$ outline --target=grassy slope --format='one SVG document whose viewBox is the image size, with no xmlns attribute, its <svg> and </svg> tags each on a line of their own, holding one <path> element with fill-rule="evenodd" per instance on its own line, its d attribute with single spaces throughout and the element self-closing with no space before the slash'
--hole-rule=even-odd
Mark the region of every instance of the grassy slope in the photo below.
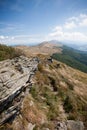
<svg viewBox="0 0 87 130">
<path fill-rule="evenodd" d="M 22 53 L 18 50 L 15 49 L 11 47 L 9 47 L 5 45 L 0 44 L 0 61 L 13 58 L 21 55 Z"/>
<path fill-rule="evenodd" d="M 50 63 L 46 60 L 42 60 L 42 61 L 38 66 L 38 70 L 36 73 L 34 81 L 35 80 L 36 81 L 34 85 L 32 87 L 29 93 L 29 96 L 27 95 L 24 100 L 21 112 L 23 114 L 22 115 L 17 117 L 16 121 L 14 122 L 11 130 L 22 130 L 20 129 L 26 130 L 26 128 L 29 122 L 33 123 L 31 124 L 36 124 L 35 130 L 38 130 L 38 128 L 45 130 L 42 128 L 49 128 L 50 130 L 54 130 L 54 121 L 57 120 L 63 120 L 61 121 L 68 119 L 78 120 L 82 120 L 86 125 L 87 123 L 87 78 L 87 74 L 81 72 L 77 70 L 75 70 L 69 67 L 62 63 L 58 62 L 54 60 L 53 63 Z M 61 112 L 60 107 L 62 107 L 62 111 Z M 44 123 L 41 122 L 44 121 Z"/>
<path fill-rule="evenodd" d="M 87 73 L 87 54 L 85 54 L 79 51 L 77 51 L 71 48 L 64 46 L 63 45 L 63 49 L 62 54 L 58 54 L 56 53 L 52 55 L 53 58 L 59 61 L 63 62 L 72 67 L 76 69 L 78 69 L 82 71 Z"/>
<path fill-rule="evenodd" d="M 45 63 L 40 63 L 38 67 L 38 71 L 36 74 L 36 81 L 37 81 L 36 85 L 33 86 L 30 92 L 35 100 L 40 103 L 40 106 L 42 106 L 42 110 L 44 111 L 44 107 L 47 112 L 47 114 L 45 111 L 46 116 L 48 121 L 52 121 L 57 119 L 60 120 L 72 119 L 73 120 L 82 120 L 87 123 L 87 117 L 86 119 L 87 113 L 86 109 L 87 105 L 87 101 L 86 103 L 87 98 L 86 94 L 87 88 L 86 90 L 87 79 L 86 77 L 87 75 L 79 71 L 73 69 L 59 62 L 54 61 L 52 64 L 48 64 L 49 63 L 43 62 Z M 62 112 L 59 108 L 62 107 Z M 48 65 L 47 67 L 47 63 Z M 85 88 L 85 92 L 84 90 Z M 61 105 L 60 107 L 60 103 Z"/>
<path fill-rule="evenodd" d="M 44 130 L 44 128 L 49 128 L 50 130 L 54 130 L 54 121 L 59 120 L 60 120 L 64 121 L 68 119 L 77 120 L 81 120 L 85 122 L 83 123 L 87 123 L 87 110 L 86 112 L 87 105 L 87 101 L 86 103 L 87 98 L 86 94 L 87 92 L 87 88 L 86 90 L 87 84 L 87 74 L 84 73 L 77 70 L 75 70 L 59 62 L 55 61 L 52 62 L 54 63 L 50 63 L 46 61 L 42 61 L 38 66 L 38 70 L 35 75 L 35 83 L 32 87 L 29 93 L 30 96 L 32 97 L 31 100 L 29 99 L 26 101 L 26 97 L 25 100 L 26 103 L 23 104 L 22 115 L 23 115 L 22 118 L 23 119 L 21 124 L 23 124 L 24 121 L 27 122 L 35 123 L 36 125 L 35 130 L 42 129 L 40 130 Z M 29 106 L 29 102 L 31 102 L 30 105 L 32 102 L 31 108 L 31 110 Z M 42 121 L 40 121 L 42 120 L 45 122 L 41 124 Z M 37 106 L 39 107 L 34 107 Z M 26 126 L 27 128 L 27 123 Z"/>
<path fill-rule="evenodd" d="M 54 60 L 53 63 L 49 63 L 47 60 L 43 60 L 39 63 L 38 68 L 38 70 L 35 75 L 34 79 L 35 83 L 32 87 L 29 93 L 29 95 L 26 95 L 22 105 L 21 116 L 18 116 L 15 120 L 12 125 L 12 129 L 10 130 L 26 130 L 28 126 L 29 123 L 35 124 L 35 126 L 34 130 L 44 130 L 45 128 L 49 128 L 50 130 L 54 130 L 55 126 L 54 121 L 59 120 L 64 121 L 68 119 L 77 120 L 82 120 L 85 124 L 86 126 L 87 122 L 87 78 L 87 74 L 84 73 L 74 69 L 60 62 Z"/>
</svg>

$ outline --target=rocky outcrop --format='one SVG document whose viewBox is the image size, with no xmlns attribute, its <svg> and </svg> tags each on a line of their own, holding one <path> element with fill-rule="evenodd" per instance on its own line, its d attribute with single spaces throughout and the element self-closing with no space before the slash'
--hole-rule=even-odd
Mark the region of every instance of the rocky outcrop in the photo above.
<svg viewBox="0 0 87 130">
<path fill-rule="evenodd" d="M 29 91 L 32 85 L 32 78 L 35 73 L 36 72 L 38 67 L 37 67 L 39 62 L 38 58 L 29 58 L 22 56 L 9 60 L 7 60 L 0 62 L 0 125 L 4 124 L 10 121 L 10 122 L 14 120 L 17 123 L 13 123 L 19 126 L 20 124 L 20 123 L 18 124 L 17 120 L 14 118 L 18 115 L 21 117 L 23 116 L 23 121 L 25 119 L 27 123 L 26 127 L 25 125 L 25 130 L 32 130 L 41 122 L 45 122 L 45 121 L 41 119 L 46 119 L 44 115 L 45 115 L 45 113 L 40 111 L 38 111 L 38 107 L 34 107 L 33 105 L 33 101 L 28 98 L 28 103 L 26 99 L 25 105 L 26 104 L 28 104 L 26 113 L 25 114 L 21 113 L 24 112 L 26 107 L 23 108 L 24 104 L 23 100 L 25 96 L 25 95 L 29 94 Z M 67 120 L 69 121 L 63 121 L 53 120 L 54 126 L 52 127 L 55 127 L 54 130 L 84 130 L 84 127 L 83 122 L 79 121 Z M 49 77 L 48 77 L 50 80 L 51 88 L 53 85 L 53 89 L 56 95 L 57 89 L 53 78 Z M 60 71 L 61 65 L 60 63 L 57 63 L 55 67 L 56 68 Z M 47 59 L 46 61 L 51 64 L 54 61 L 50 61 L 53 59 Z M 45 128 L 42 130 L 50 130 L 50 128 Z M 22 107 L 23 111 L 20 111 Z M 62 73 L 64 72 L 61 68 Z M 31 117 L 33 117 L 32 120 L 31 122 Z M 39 123 L 35 123 L 38 122 L 40 122 Z M 43 123 L 41 123 L 42 126 Z M 52 73 L 53 75 L 53 70 Z M 29 102 L 30 100 L 30 104 L 29 103 Z M 44 108 L 46 109 L 45 106 Z M 47 119 L 46 122 L 47 124 Z M 46 127 L 48 126 L 43 126 Z M 40 78 L 39 76 L 38 78 Z M 38 106 L 37 104 L 36 106 Z M 29 110 L 30 108 L 30 112 Z"/>
<path fill-rule="evenodd" d="M 26 92 L 28 91 L 31 86 L 32 82 L 31 79 L 32 81 L 32 76 L 34 75 L 36 70 L 37 70 L 37 66 L 39 61 L 38 58 L 29 58 L 22 56 L 16 58 L 11 60 L 7 60 L 0 62 L 0 125 L 6 122 L 11 118 L 15 117 L 19 112 L 21 104 L 22 101 L 24 97 Z"/>
</svg>

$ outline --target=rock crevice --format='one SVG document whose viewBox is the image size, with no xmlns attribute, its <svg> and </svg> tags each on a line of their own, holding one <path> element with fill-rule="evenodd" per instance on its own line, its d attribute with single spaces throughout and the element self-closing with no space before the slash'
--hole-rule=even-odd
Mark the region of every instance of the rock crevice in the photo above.
<svg viewBox="0 0 87 130">
<path fill-rule="evenodd" d="M 9 120 L 9 119 L 18 114 L 20 109 L 19 109 L 21 105 L 20 105 L 25 95 L 26 89 L 28 89 L 30 88 L 32 83 L 31 81 L 32 77 L 35 73 L 36 69 L 37 71 L 37 66 L 39 62 L 38 58 L 28 58 L 24 56 L 21 56 L 11 60 L 7 60 L 0 62 L 0 125 L 1 125 Z"/>
</svg>

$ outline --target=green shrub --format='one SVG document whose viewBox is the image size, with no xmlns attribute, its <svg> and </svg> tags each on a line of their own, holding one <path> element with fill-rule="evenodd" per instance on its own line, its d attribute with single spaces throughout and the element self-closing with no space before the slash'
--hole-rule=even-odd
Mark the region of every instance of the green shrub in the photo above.
<svg viewBox="0 0 87 130">
<path fill-rule="evenodd" d="M 78 116 L 74 113 L 70 113 L 67 118 L 69 120 L 76 120 L 76 116 Z"/>
<path fill-rule="evenodd" d="M 58 90 L 56 82 L 56 79 L 53 77 L 49 77 L 51 85 L 52 85 L 54 91 L 56 92 Z"/>
<path fill-rule="evenodd" d="M 39 63 L 38 66 L 38 71 L 42 72 L 43 70 L 43 64 Z"/>
<path fill-rule="evenodd" d="M 67 96 L 64 101 L 64 106 L 63 104 L 65 111 L 66 112 L 68 113 L 73 111 L 73 106 L 71 101 L 69 97 L 70 96 Z"/>
<path fill-rule="evenodd" d="M 30 94 L 31 92 L 32 96 L 35 100 L 36 97 L 37 99 L 38 93 L 35 86 L 32 86 L 31 90 L 30 88 Z"/>
</svg>

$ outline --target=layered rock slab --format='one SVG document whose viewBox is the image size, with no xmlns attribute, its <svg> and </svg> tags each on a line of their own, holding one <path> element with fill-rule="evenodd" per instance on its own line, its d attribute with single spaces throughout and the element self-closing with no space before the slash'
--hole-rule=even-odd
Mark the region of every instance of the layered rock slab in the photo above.
<svg viewBox="0 0 87 130">
<path fill-rule="evenodd" d="M 18 95 L 23 95 L 24 91 L 25 93 L 26 88 L 29 88 L 29 86 L 31 83 L 31 81 L 32 77 L 37 69 L 38 62 L 39 62 L 38 58 L 29 58 L 22 56 L 16 58 L 11 60 L 7 60 L 0 62 L 0 121 L 2 125 L 2 121 L 3 123 L 5 119 L 7 120 L 11 115 L 12 114 L 16 113 L 17 111 L 18 104 L 20 107 L 20 98 L 22 98 Z M 16 101 L 14 101 L 14 100 L 16 97 Z M 18 100 L 17 98 L 19 96 L 19 98 Z"/>
</svg>

